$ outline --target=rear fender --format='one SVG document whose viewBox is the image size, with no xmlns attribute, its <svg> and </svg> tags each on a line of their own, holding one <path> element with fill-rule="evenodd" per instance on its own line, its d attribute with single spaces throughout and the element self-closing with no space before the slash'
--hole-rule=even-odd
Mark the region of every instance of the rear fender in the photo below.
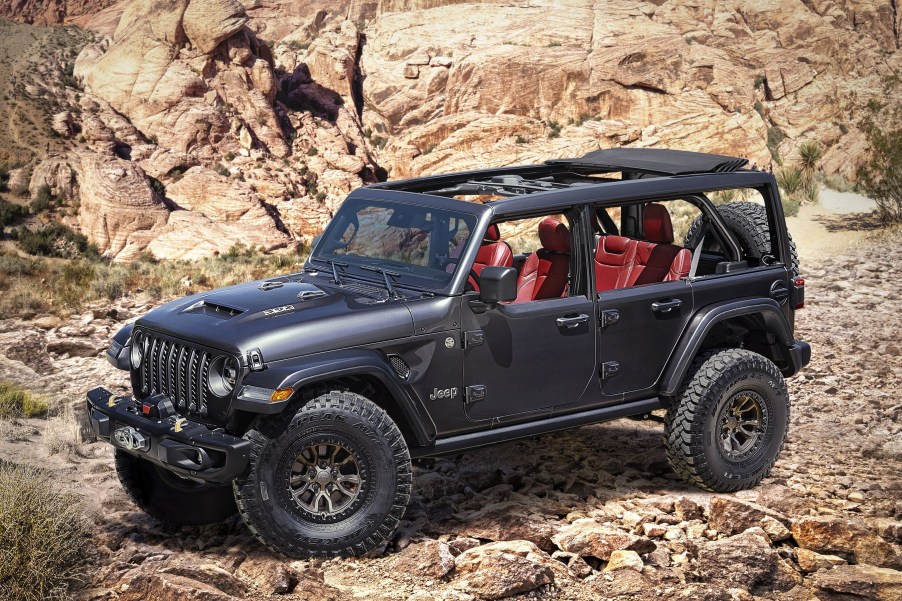
<svg viewBox="0 0 902 601">
<path fill-rule="evenodd" d="M 676 395 L 687 374 L 692 361 L 702 348 L 703 343 L 715 325 L 726 320 L 742 316 L 759 315 L 763 320 L 767 331 L 775 336 L 783 356 L 775 362 L 781 363 L 785 375 L 793 375 L 786 370 L 791 370 L 794 362 L 790 355 L 790 349 L 796 344 L 789 324 L 778 303 L 771 299 L 755 298 L 708 306 L 696 313 L 679 343 L 662 378 L 659 390 L 659 395 L 667 397 Z"/>
</svg>

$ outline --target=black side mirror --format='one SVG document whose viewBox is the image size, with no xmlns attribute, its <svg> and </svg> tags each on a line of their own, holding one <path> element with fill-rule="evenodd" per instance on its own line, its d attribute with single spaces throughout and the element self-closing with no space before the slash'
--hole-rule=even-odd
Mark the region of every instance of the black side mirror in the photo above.
<svg viewBox="0 0 902 601">
<path fill-rule="evenodd" d="M 512 267 L 486 266 L 479 275 L 480 298 L 484 303 L 491 304 L 502 302 L 506 302 L 515 300 L 517 296 L 517 271 Z"/>
</svg>

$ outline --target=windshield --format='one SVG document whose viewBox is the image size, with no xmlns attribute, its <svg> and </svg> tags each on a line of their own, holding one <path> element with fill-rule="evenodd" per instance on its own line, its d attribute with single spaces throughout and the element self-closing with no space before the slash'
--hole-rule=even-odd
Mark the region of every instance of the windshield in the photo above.
<svg viewBox="0 0 902 601">
<path fill-rule="evenodd" d="M 450 281 L 478 218 L 473 214 L 391 202 L 362 199 L 347 199 L 327 228 L 312 255 L 312 260 L 323 262 L 334 261 L 345 269 L 378 267 L 394 272 L 393 277 L 396 283 L 420 288 L 439 289 L 446 287 Z"/>
</svg>

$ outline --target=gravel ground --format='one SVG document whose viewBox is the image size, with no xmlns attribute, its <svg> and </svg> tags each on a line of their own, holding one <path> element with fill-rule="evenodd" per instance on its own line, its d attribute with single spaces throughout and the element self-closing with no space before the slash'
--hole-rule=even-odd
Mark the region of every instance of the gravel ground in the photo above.
<svg viewBox="0 0 902 601">
<path fill-rule="evenodd" d="M 855 248 L 851 255 L 806 261 L 807 302 L 798 315 L 797 336 L 813 344 L 813 360 L 803 374 L 790 380 L 792 411 L 788 442 L 771 476 L 755 489 L 731 495 L 710 495 L 684 484 L 670 470 L 663 452 L 660 423 L 620 420 L 442 459 L 431 468 L 416 468 L 414 494 L 402 525 L 389 547 L 373 557 L 322 561 L 287 561 L 264 550 L 237 519 L 204 528 L 167 529 L 137 511 L 119 489 L 108 445 L 73 443 L 72 415 L 0 424 L 0 459 L 39 464 L 53 470 L 58 483 L 83 493 L 96 524 L 96 569 L 81 596 L 86 599 L 180 599 L 227 600 L 237 598 L 428 600 L 437 599 L 596 599 L 603 596 L 630 599 L 902 599 L 902 404 L 896 391 L 902 382 L 902 319 L 898 281 L 902 281 L 902 244 L 897 240 Z M 123 319 L 141 313 L 146 307 L 120 306 L 114 319 L 102 308 L 60 324 L 52 320 L 0 321 L 0 376 L 38 389 L 54 390 L 57 401 L 75 404 L 88 387 L 101 382 L 124 390 L 127 380 L 96 355 Z"/>
</svg>

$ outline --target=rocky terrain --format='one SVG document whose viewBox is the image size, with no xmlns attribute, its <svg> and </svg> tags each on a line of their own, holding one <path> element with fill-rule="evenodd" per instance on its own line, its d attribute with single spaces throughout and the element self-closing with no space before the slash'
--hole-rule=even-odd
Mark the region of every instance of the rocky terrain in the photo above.
<svg viewBox="0 0 902 601">
<path fill-rule="evenodd" d="M 101 600 L 188 599 L 211 601 L 271 598 L 333 600 L 371 599 L 424 601 L 490 599 L 691 599 L 896 600 L 902 594 L 902 409 L 897 392 L 902 382 L 899 342 L 902 332 L 897 282 L 902 275 L 902 246 L 897 238 L 859 247 L 847 255 L 806 262 L 807 307 L 798 314 L 797 335 L 813 344 L 812 364 L 790 383 L 792 407 L 789 440 L 771 476 L 757 488 L 730 495 L 711 495 L 680 482 L 666 463 L 658 422 L 622 420 L 450 457 L 416 469 L 413 497 L 399 531 L 385 550 L 370 557 L 321 561 L 288 561 L 263 549 L 237 518 L 211 527 L 167 529 L 140 512 L 126 499 L 113 472 L 111 446 L 84 440 L 78 426 L 84 391 L 101 382 L 117 392 L 126 392 L 127 379 L 100 356 L 115 329 L 150 308 L 137 296 L 63 320 L 53 316 L 0 320 L 0 377 L 48 393 L 63 410 L 55 418 L 0 422 L 0 455 L 5 461 L 40 465 L 51 470 L 57 485 L 83 493 L 94 524 L 93 570 L 80 598 Z"/>
<path fill-rule="evenodd" d="M 11 172 L 11 182 L 25 182 L 32 196 L 45 184 L 71 201 L 72 224 L 88 235 L 107 257 L 127 261 L 146 251 L 163 260 L 213 255 L 240 241 L 269 251 L 311 240 L 350 190 L 375 180 L 450 170 L 539 161 L 616 145 L 665 146 L 739 154 L 763 168 L 783 159 L 792 163 L 799 143 L 812 138 L 824 145 L 823 171 L 853 177 L 867 146 L 857 125 L 870 101 L 883 99 L 885 80 L 902 67 L 901 15 L 894 4 L 872 0 L 715 1 L 497 0 L 344 0 L 326 4 L 305 0 L 174 0 L 170 2 L 28 2 L 0 2 L 0 14 L 34 23 L 75 23 L 98 33 L 93 43 L 80 42 L 77 59 L 59 58 L 62 76 L 22 76 L 21 104 L 55 99 L 45 124 L 55 133 L 47 146 Z"/>
</svg>

